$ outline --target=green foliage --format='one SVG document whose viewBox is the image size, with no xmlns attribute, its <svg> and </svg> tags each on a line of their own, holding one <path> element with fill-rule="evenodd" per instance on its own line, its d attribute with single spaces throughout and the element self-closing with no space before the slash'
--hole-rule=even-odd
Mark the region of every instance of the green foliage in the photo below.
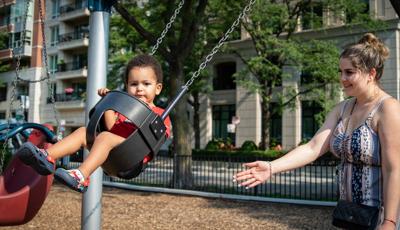
<svg viewBox="0 0 400 230">
<path fill-rule="evenodd" d="M 241 147 L 240 146 L 240 151 L 253 151 L 258 149 L 257 145 L 253 142 L 255 141 L 248 140 L 244 142 L 243 143 Z"/>
<path fill-rule="evenodd" d="M 225 158 L 232 158 L 229 160 L 233 160 L 235 159 L 240 161 L 241 159 L 244 160 L 271 160 L 276 159 L 282 156 L 287 153 L 284 151 L 271 150 L 261 151 L 263 150 L 245 151 L 237 150 L 233 151 L 213 150 L 205 150 L 193 149 L 192 152 L 193 157 L 199 156 L 200 157 L 208 157 L 206 156 L 212 157 L 221 158 L 221 160 L 228 160 Z"/>
<path fill-rule="evenodd" d="M 205 148 L 207 150 L 212 150 L 210 151 L 217 150 L 233 150 L 234 148 L 233 143 L 232 145 L 232 140 L 229 138 L 223 139 L 219 138 L 217 139 L 213 139 L 208 142 Z"/>
</svg>

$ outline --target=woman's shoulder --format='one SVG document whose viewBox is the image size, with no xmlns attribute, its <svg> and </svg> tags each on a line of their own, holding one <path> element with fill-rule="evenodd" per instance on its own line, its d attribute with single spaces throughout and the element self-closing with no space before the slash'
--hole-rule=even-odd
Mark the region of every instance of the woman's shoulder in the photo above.
<svg viewBox="0 0 400 230">
<path fill-rule="evenodd" d="M 351 97 L 352 98 L 348 98 L 341 101 L 336 104 L 332 110 L 335 113 L 339 116 L 345 112 L 347 107 L 349 107 L 349 105 L 353 104 L 355 100 L 355 98 Z"/>
<path fill-rule="evenodd" d="M 382 114 L 388 114 L 393 115 L 391 114 L 398 116 L 400 112 L 400 104 L 398 100 L 390 96 L 387 96 L 382 102 L 381 107 L 379 112 Z"/>
</svg>

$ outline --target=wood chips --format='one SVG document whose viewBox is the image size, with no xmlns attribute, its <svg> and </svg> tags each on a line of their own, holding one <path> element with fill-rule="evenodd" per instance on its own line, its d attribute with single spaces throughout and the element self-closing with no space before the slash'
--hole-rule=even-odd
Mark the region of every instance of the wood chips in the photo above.
<svg viewBox="0 0 400 230">
<path fill-rule="evenodd" d="M 326 207 L 254 202 L 203 198 L 199 197 L 139 192 L 104 187 L 103 191 L 102 214 L 102 229 L 119 229 L 123 230 L 130 229 L 233 229 L 334 229 L 331 225 L 331 214 L 334 207 Z M 81 195 L 59 184 L 55 183 L 48 197 L 40 211 L 32 221 L 22 226 L 0 227 L 1 230 L 12 229 L 22 230 L 31 229 L 50 229 L 69 230 L 80 229 L 81 203 Z"/>
</svg>

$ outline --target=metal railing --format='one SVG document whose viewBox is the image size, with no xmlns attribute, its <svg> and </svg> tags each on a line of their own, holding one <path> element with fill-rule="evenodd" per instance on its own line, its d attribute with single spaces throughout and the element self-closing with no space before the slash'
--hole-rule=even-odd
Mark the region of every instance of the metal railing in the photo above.
<svg viewBox="0 0 400 230">
<path fill-rule="evenodd" d="M 85 38 L 89 38 L 89 31 L 81 31 L 77 32 L 73 32 L 60 35 L 59 34 L 58 41 L 60 43 L 69 42 L 75 40 L 79 40 Z"/>
<path fill-rule="evenodd" d="M 60 15 L 62 15 L 68 13 L 85 8 L 86 8 L 87 4 L 86 1 L 79 1 L 77 2 L 72 4 L 64 5 L 60 7 Z"/>
<path fill-rule="evenodd" d="M 74 62 L 62 63 L 57 64 L 57 71 L 59 72 L 63 72 L 77 70 L 82 69 L 87 67 L 87 62 L 83 62 L 82 61 L 78 62 Z"/>
<path fill-rule="evenodd" d="M 77 93 L 67 94 L 68 93 L 64 93 L 60 94 L 55 94 L 55 98 L 54 96 L 55 102 L 77 101 L 84 99 L 84 97 Z M 51 103 L 51 98 L 47 98 L 47 102 L 50 103 Z"/>
<path fill-rule="evenodd" d="M 307 166 L 291 171 L 274 175 L 268 182 L 248 190 L 237 186 L 237 184 L 232 182 L 232 176 L 236 173 L 244 169 L 242 165 L 245 162 L 253 161 L 254 159 L 239 157 L 200 157 L 196 156 L 192 161 L 192 170 L 193 186 L 189 189 L 196 191 L 229 194 L 276 198 L 319 201 L 337 201 L 338 189 L 336 181 L 336 166 L 340 162 L 337 160 L 319 160 Z M 151 162 L 150 162 L 145 170 L 139 177 L 128 180 L 105 176 L 104 181 L 155 187 L 174 188 L 174 177 L 173 173 L 174 157 L 159 156 Z M 76 167 L 77 165 L 71 165 L 69 166 Z M 71 164 L 80 164 L 72 162 Z"/>
</svg>

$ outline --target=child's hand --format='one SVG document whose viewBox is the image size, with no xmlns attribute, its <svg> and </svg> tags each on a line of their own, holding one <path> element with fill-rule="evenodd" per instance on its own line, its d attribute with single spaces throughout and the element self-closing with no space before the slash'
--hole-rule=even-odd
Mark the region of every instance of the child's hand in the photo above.
<svg viewBox="0 0 400 230">
<path fill-rule="evenodd" d="M 102 97 L 106 95 L 110 90 L 107 88 L 101 88 L 99 89 L 98 90 L 98 95 Z"/>
</svg>

